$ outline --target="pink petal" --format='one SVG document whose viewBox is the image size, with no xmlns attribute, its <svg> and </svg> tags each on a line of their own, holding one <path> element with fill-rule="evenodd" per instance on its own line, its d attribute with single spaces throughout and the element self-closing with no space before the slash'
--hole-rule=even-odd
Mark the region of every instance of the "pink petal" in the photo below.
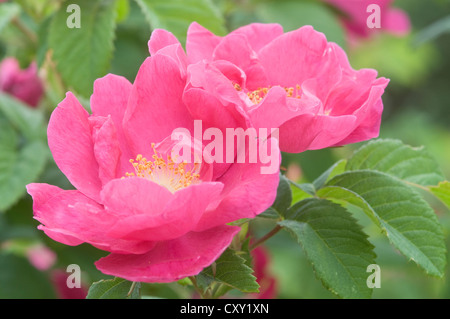
<svg viewBox="0 0 450 319">
<path fill-rule="evenodd" d="M 182 77 L 180 68 L 172 58 L 165 55 L 157 54 L 154 56 L 146 59 L 139 71 L 135 81 L 124 120 L 124 128 L 132 149 L 135 154 L 143 154 L 147 151 L 150 151 L 150 143 L 162 141 L 165 137 L 170 136 L 174 129 L 182 127 L 192 130 L 193 122 L 182 100 L 182 95 L 186 81 Z"/>
<path fill-rule="evenodd" d="M 180 43 L 170 45 L 163 48 L 158 51 L 155 55 L 157 54 L 161 55 L 165 55 L 173 59 L 174 61 L 178 66 L 180 73 L 181 77 L 184 78 L 186 77 L 186 72 L 188 64 L 188 59 Z"/>
<path fill-rule="evenodd" d="M 381 97 L 389 81 L 384 78 L 379 78 L 374 82 L 367 99 L 361 107 L 354 113 L 358 118 L 358 125 L 354 131 L 347 137 L 338 143 L 336 145 L 342 145 L 364 141 L 373 138 L 378 137 L 382 117 L 383 105 Z"/>
<path fill-rule="evenodd" d="M 274 172 L 268 173 L 262 173 L 262 167 L 268 167 L 270 163 L 265 164 L 260 162 L 256 163 L 250 163 L 249 156 L 247 155 L 244 163 L 234 163 L 229 169 L 218 181 L 222 182 L 225 186 L 224 190 L 222 194 L 223 199 L 218 206 L 214 206 L 203 215 L 195 230 L 203 230 L 213 226 L 221 225 L 244 218 L 252 218 L 261 213 L 273 204 L 276 196 L 277 187 L 279 182 L 279 172 L 280 154 L 276 140 L 268 139 L 268 153 L 278 161 L 274 162 L 275 167 Z"/>
<path fill-rule="evenodd" d="M 101 197 L 106 209 L 121 216 L 121 219 L 130 216 L 144 214 L 148 214 L 150 219 L 154 215 L 159 215 L 164 209 L 169 201 L 173 198 L 173 194 L 166 188 L 144 178 L 131 177 L 129 178 L 119 179 L 113 180 L 104 187 L 101 193 Z"/>
<path fill-rule="evenodd" d="M 147 253 L 142 255 L 130 255 L 112 254 L 99 260 L 95 263 L 97 268 L 103 273 L 123 278 L 131 281 L 150 282 L 156 282 L 163 283 L 176 281 L 185 277 L 196 275 L 206 267 L 213 263 L 223 252 L 227 248 L 235 234 L 239 232 L 240 228 L 233 226 L 221 226 L 201 232 L 191 232 L 179 238 L 168 241 L 159 242 L 156 247 Z"/>
<path fill-rule="evenodd" d="M 400 36 L 405 35 L 409 33 L 411 29 L 411 23 L 408 15 L 403 11 L 399 9 L 392 8 L 386 12 L 382 18 L 382 27 L 386 30 L 392 33 Z"/>
<path fill-rule="evenodd" d="M 170 155 L 173 159 L 179 155 L 175 147 L 186 148 L 190 148 L 191 152 L 190 159 L 185 161 L 186 166 L 183 168 L 186 170 L 194 170 L 199 174 L 198 179 L 203 182 L 208 182 L 212 181 L 213 171 L 212 159 L 203 152 L 204 147 L 201 141 L 192 136 L 190 132 L 179 131 L 180 136 L 176 136 L 181 139 L 175 139 L 171 136 L 169 136 L 161 142 L 155 145 L 156 152 L 163 158 L 168 158 Z"/>
<path fill-rule="evenodd" d="M 370 113 L 362 124 L 357 127 L 344 139 L 334 145 L 335 146 L 339 146 L 354 143 L 356 143 L 378 137 L 381 123 L 381 115 L 383 108 L 383 104 L 380 98 L 379 100 L 375 102 L 370 111 Z"/>
<path fill-rule="evenodd" d="M 277 24 L 253 23 L 239 28 L 229 34 L 241 34 L 245 36 L 252 49 L 257 52 L 263 47 L 270 42 L 283 34 L 283 29 L 281 25 Z"/>
<path fill-rule="evenodd" d="M 68 92 L 65 98 L 52 113 L 48 127 L 48 143 L 56 163 L 59 168 L 66 176 L 75 188 L 87 196 L 95 200 L 99 200 L 99 192 L 101 188 L 101 182 L 99 178 L 99 168 L 95 157 L 88 112 L 81 105 L 72 93 Z"/>
<path fill-rule="evenodd" d="M 367 69 L 362 69 L 351 77 L 344 78 L 335 88 L 331 90 L 326 101 L 325 100 L 324 112 L 328 111 L 330 115 L 339 116 L 339 115 L 352 114 L 362 106 L 369 96 L 372 85 L 376 79 L 377 73 L 375 70 Z"/>
<path fill-rule="evenodd" d="M 66 191 L 54 186 L 46 184 L 29 184 L 27 187 L 28 192 L 33 198 L 33 204 L 34 218 L 42 223 L 38 228 L 42 230 L 51 238 L 64 244 L 73 246 L 86 242 L 104 250 L 121 253 L 143 253 L 149 251 L 155 244 L 151 242 L 137 242 L 120 240 L 106 236 L 105 233 L 117 220 L 116 216 L 104 210 L 102 206 L 75 190 Z"/>
<path fill-rule="evenodd" d="M 120 169 L 120 163 L 121 151 L 115 127 L 111 117 L 103 118 L 105 117 L 90 117 L 89 119 L 91 124 L 92 132 L 92 137 L 94 144 L 94 151 L 95 157 L 99 166 L 99 177 L 103 184 L 107 183 L 111 180 L 121 176 Z"/>
<path fill-rule="evenodd" d="M 269 90 L 263 101 L 258 105 L 252 108 L 249 112 L 252 124 L 258 128 L 263 127 L 271 129 L 280 127 L 285 122 L 295 117 L 304 113 L 316 113 L 321 104 L 319 100 L 313 96 L 305 95 L 300 99 L 290 98 L 286 98 L 286 91 L 277 85 Z M 291 107 L 295 104 L 295 108 Z"/>
<path fill-rule="evenodd" d="M 218 96 L 209 91 L 198 88 L 190 88 L 185 91 L 184 98 L 186 105 L 193 117 L 202 121 L 202 126 L 203 130 L 211 127 L 221 129 L 224 133 L 226 128 L 230 128 L 245 125 L 245 120 L 236 109 L 236 105 L 228 103 L 225 107 L 218 99 Z"/>
<path fill-rule="evenodd" d="M 230 34 L 222 39 L 219 43 L 214 50 L 213 55 L 213 60 L 224 60 L 232 63 L 245 71 L 252 63 L 257 63 L 257 58 L 256 54 L 253 50 L 248 41 L 245 35 L 236 33 L 237 34 Z"/>
<path fill-rule="evenodd" d="M 152 33 L 149 41 L 148 44 L 150 54 L 153 55 L 160 50 L 167 46 L 175 44 L 179 44 L 179 42 L 177 38 L 170 32 L 163 29 L 155 29 Z"/>
<path fill-rule="evenodd" d="M 259 61 L 257 55 L 247 37 L 244 33 L 234 33 L 234 32 L 223 38 L 221 42 L 216 47 L 213 53 L 213 58 L 216 62 L 226 61 L 233 64 L 243 70 L 247 76 L 247 80 L 246 87 L 248 88 L 255 89 L 269 85 L 268 84 L 267 78 L 265 70 Z"/>
<path fill-rule="evenodd" d="M 346 72 L 355 72 L 350 65 L 346 53 L 337 45 L 333 43 L 329 43 L 322 59 L 320 67 L 316 70 L 316 74 L 302 83 L 300 83 L 302 91 L 308 95 L 312 95 L 319 99 L 324 105 L 330 91 L 341 81 Z M 304 99 L 303 94 L 301 99 Z"/>
<path fill-rule="evenodd" d="M 121 153 L 120 162 L 120 168 L 119 175 L 123 176 L 126 172 L 129 166 L 129 160 L 135 157 L 135 154 L 132 154 L 125 136 L 122 126 L 122 124 L 128 101 L 132 88 L 132 84 L 124 77 L 109 74 L 104 77 L 96 80 L 94 83 L 94 91 L 91 97 L 91 107 L 93 115 L 105 117 L 111 116 L 117 136 Z"/>
<path fill-rule="evenodd" d="M 112 236 L 129 240 L 152 241 L 160 241 L 174 239 L 184 235 L 194 228 L 203 214 L 206 208 L 210 203 L 218 200 L 223 187 L 222 183 L 213 183 L 209 182 L 189 186 L 174 193 L 173 197 L 162 211 L 150 210 L 143 211 L 142 213 L 123 218 L 113 227 L 109 233 Z M 158 200 L 157 194 L 151 194 L 147 193 L 142 196 L 153 197 Z"/>
<path fill-rule="evenodd" d="M 189 58 L 189 63 L 195 63 L 204 59 L 208 60 L 212 59 L 213 52 L 215 48 L 220 41 L 221 37 L 215 35 L 208 30 L 197 23 L 193 22 L 189 27 L 187 34 L 186 49 L 187 54 Z"/>
<path fill-rule="evenodd" d="M 227 61 L 217 61 L 213 63 L 198 63 L 189 65 L 188 70 L 188 85 L 185 87 L 187 92 L 191 87 L 196 88 L 201 88 L 215 96 L 224 106 L 228 106 L 230 104 L 237 105 L 241 104 L 241 100 L 236 90 L 233 85 L 233 82 L 242 85 L 245 81 L 245 73 L 233 64 Z M 234 105 L 232 108 L 237 109 Z"/>
<path fill-rule="evenodd" d="M 274 40 L 265 46 L 259 51 L 258 56 L 259 60 L 265 69 L 270 85 L 279 85 L 285 87 L 294 87 L 297 85 L 301 85 L 304 80 L 315 77 L 323 64 L 323 58 L 327 45 L 327 40 L 323 33 L 317 32 L 310 26 L 305 26 L 297 30 L 285 33 Z"/>
<path fill-rule="evenodd" d="M 280 128 L 280 149 L 290 153 L 299 153 L 308 150 L 320 149 L 332 146 L 346 137 L 353 131 L 355 127 L 356 117 L 352 115 L 334 116 L 325 115 L 303 114 L 284 123 Z"/>
<path fill-rule="evenodd" d="M 218 130 L 222 133 L 222 137 L 225 138 L 226 128 L 230 128 L 246 126 L 246 122 L 244 118 L 236 109 L 236 105 L 232 104 L 225 106 L 220 103 L 216 97 L 216 96 L 205 90 L 195 88 L 187 89 L 184 95 L 186 105 L 194 118 L 202 120 L 202 136 L 204 136 L 205 131 L 211 128 Z M 230 164 L 225 162 L 224 158 L 221 162 L 215 161 L 212 163 L 213 167 L 213 180 L 223 175 L 224 172 L 229 168 Z M 217 136 L 211 136 L 211 141 L 206 139 L 203 141 L 205 145 L 212 143 L 217 149 L 221 149 L 224 156 L 226 151 L 226 145 L 221 141 L 216 141 Z"/>
</svg>

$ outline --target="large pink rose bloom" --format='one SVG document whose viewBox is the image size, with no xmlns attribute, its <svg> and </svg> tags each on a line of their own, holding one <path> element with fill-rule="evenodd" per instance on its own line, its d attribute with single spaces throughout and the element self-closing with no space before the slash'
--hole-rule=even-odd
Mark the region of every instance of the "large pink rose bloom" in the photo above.
<svg viewBox="0 0 450 319">
<path fill-rule="evenodd" d="M 411 28 L 409 17 L 405 12 L 399 9 L 391 7 L 393 0 L 324 0 L 343 12 L 342 20 L 350 36 L 354 38 L 361 37 L 366 38 L 375 32 L 382 30 L 400 36 L 407 34 Z M 370 29 L 367 24 L 367 20 L 373 11 L 367 12 L 367 7 L 372 4 L 375 4 L 379 6 L 380 10 L 380 29 L 376 28 Z"/>
<path fill-rule="evenodd" d="M 5 58 L 0 64 L 0 91 L 8 93 L 20 100 L 33 107 L 37 106 L 43 94 L 43 86 L 37 74 L 37 67 L 34 61 L 27 69 L 21 70 L 18 61 L 14 58 Z"/>
<path fill-rule="evenodd" d="M 226 224 L 242 218 L 251 218 L 264 211 L 274 201 L 278 180 L 278 171 L 272 174 L 260 174 L 261 163 L 229 164 L 226 170 L 218 175 L 214 163 L 178 163 L 172 155 L 175 146 L 179 146 L 179 141 L 172 141 L 171 134 L 175 128 L 183 128 L 192 132 L 194 118 L 185 106 L 183 93 L 186 82 L 186 74 L 178 61 L 166 54 L 155 54 L 143 63 L 133 85 L 121 76 L 109 75 L 96 81 L 91 99 L 92 114 L 88 114 L 72 93 L 68 93 L 52 114 L 48 128 L 49 147 L 58 166 L 77 190 L 64 190 L 48 184 L 31 184 L 26 187 L 33 198 L 34 217 L 42 224 L 38 227 L 54 240 L 69 245 L 86 243 L 112 253 L 96 262 L 97 268 L 104 273 L 133 281 L 152 282 L 169 282 L 197 274 L 221 255 L 240 228 Z M 187 144 L 193 155 L 201 157 L 203 145 L 197 142 Z M 275 142 L 270 144 L 273 152 L 278 150 Z"/>
<path fill-rule="evenodd" d="M 240 28 L 223 37 L 216 36 L 196 23 L 192 23 L 188 31 L 186 47 L 189 64 L 187 68 L 189 82 L 187 88 L 195 88 L 200 96 L 212 94 L 219 97 L 224 105 L 231 104 L 240 105 L 252 127 L 270 129 L 279 128 L 279 144 L 282 151 L 294 153 L 364 141 L 378 136 L 383 106 L 381 97 L 389 81 L 384 78 L 377 78 L 377 72 L 372 69 L 353 70 L 344 51 L 336 43 L 328 42 L 324 34 L 316 31 L 309 25 L 285 34 L 279 24 L 251 24 Z"/>
</svg>

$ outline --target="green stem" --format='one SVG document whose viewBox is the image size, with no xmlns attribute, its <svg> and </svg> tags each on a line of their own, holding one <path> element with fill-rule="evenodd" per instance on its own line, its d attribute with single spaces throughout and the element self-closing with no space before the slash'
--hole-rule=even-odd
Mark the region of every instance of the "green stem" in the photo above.
<svg viewBox="0 0 450 319">
<path fill-rule="evenodd" d="M 131 295 L 133 292 L 137 284 L 137 282 L 132 282 L 132 284 L 129 291 L 127 295 L 127 297 L 131 296 Z"/>
<path fill-rule="evenodd" d="M 203 290 L 199 287 L 198 287 L 196 279 L 194 276 L 190 276 L 189 278 L 191 281 L 196 291 L 201 297 L 202 299 L 206 299 L 205 294 L 204 296 Z"/>
<path fill-rule="evenodd" d="M 216 284 L 213 288 L 212 286 L 211 293 L 212 298 L 214 298 L 215 295 L 219 288 L 220 288 L 221 284 L 217 283 Z"/>
<path fill-rule="evenodd" d="M 250 244 L 249 249 L 250 251 L 254 249 L 269 239 L 277 233 L 282 229 L 282 226 L 278 225 L 277 225 L 268 233 L 264 236 L 262 237 L 251 245 Z"/>
<path fill-rule="evenodd" d="M 16 17 L 11 20 L 12 24 L 18 28 L 35 46 L 38 42 L 38 39 L 35 33 L 24 24 L 21 20 Z"/>
</svg>

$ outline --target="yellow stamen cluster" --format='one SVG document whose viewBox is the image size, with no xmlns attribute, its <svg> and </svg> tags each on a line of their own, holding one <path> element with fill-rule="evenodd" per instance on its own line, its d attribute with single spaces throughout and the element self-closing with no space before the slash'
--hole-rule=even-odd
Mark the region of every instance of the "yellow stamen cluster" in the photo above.
<svg viewBox="0 0 450 319">
<path fill-rule="evenodd" d="M 140 154 L 138 154 L 135 160 L 131 159 L 130 162 L 134 168 L 135 173 L 126 173 L 125 177 L 139 177 L 148 179 L 157 183 L 160 185 L 165 187 L 173 193 L 176 191 L 198 182 L 200 176 L 198 173 L 199 166 L 196 162 L 190 170 L 186 168 L 187 164 L 184 162 L 180 163 L 176 163 L 170 155 L 165 159 L 157 153 L 154 142 L 152 144 L 152 148 L 154 152 L 152 156 L 152 160 L 148 160 Z"/>
<path fill-rule="evenodd" d="M 257 104 L 261 102 L 267 94 L 271 86 L 270 86 L 266 88 L 258 88 L 257 90 L 251 91 L 250 91 L 246 93 L 250 100 L 255 104 Z M 289 97 L 300 99 L 301 97 L 301 89 L 300 85 L 296 85 L 296 87 L 285 87 L 284 89 L 286 92 L 286 96 Z M 234 87 L 237 91 L 242 91 L 242 89 L 240 85 L 236 83 L 235 82 Z"/>
</svg>

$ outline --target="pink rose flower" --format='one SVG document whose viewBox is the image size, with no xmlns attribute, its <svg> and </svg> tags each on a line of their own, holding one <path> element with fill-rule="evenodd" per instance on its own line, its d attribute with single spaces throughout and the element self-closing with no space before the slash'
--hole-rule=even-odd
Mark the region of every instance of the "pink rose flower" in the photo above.
<svg viewBox="0 0 450 319">
<path fill-rule="evenodd" d="M 0 64 L 0 91 L 8 93 L 32 107 L 36 107 L 41 99 L 43 94 L 43 86 L 37 74 L 37 68 L 36 63 L 33 62 L 27 69 L 21 71 L 18 61 L 14 58 L 5 58 Z"/>
<path fill-rule="evenodd" d="M 240 28 L 223 37 L 216 36 L 198 24 L 194 23 L 189 27 L 186 46 L 187 58 L 182 51 L 171 55 L 181 57 L 186 65 L 188 80 L 185 94 L 194 93 L 198 100 L 212 95 L 222 103 L 221 109 L 234 110 L 239 113 L 244 113 L 248 125 L 258 129 L 263 128 L 270 130 L 279 127 L 279 144 L 282 151 L 293 153 L 343 145 L 367 140 L 378 136 L 383 106 L 381 97 L 389 81 L 384 78 L 377 78 L 377 72 L 372 69 L 353 70 L 344 51 L 336 43 L 328 42 L 324 34 L 316 31 L 309 25 L 285 34 L 279 24 L 252 24 Z M 153 34 L 149 44 L 152 52 L 168 51 L 178 41 L 169 32 L 158 30 Z M 210 112 L 202 105 L 200 111 Z"/>
<path fill-rule="evenodd" d="M 42 224 L 38 227 L 54 240 L 69 245 L 78 245 L 85 242 L 112 253 L 96 262 L 96 267 L 104 273 L 133 281 L 152 282 L 169 282 L 197 274 L 221 255 L 240 228 L 226 224 L 242 218 L 253 218 L 267 208 L 274 202 L 278 180 L 278 171 L 272 174 L 260 174 L 261 163 L 232 163 L 219 173 L 214 171 L 221 166 L 214 163 L 177 163 L 170 153 L 179 144 L 170 139 L 174 128 L 183 128 L 193 133 L 193 117 L 185 103 L 204 105 L 205 101 L 189 101 L 192 97 L 183 95 L 187 76 L 181 63 L 162 51 L 143 62 L 133 85 L 121 76 L 109 75 L 95 81 L 91 104 L 92 114 L 87 113 L 72 93 L 68 93 L 52 114 L 48 128 L 49 147 L 58 166 L 77 190 L 64 190 L 48 184 L 31 184 L 26 187 L 33 198 L 34 217 Z M 200 157 L 204 145 L 197 143 L 188 143 L 190 152 Z M 211 113 L 208 124 L 220 124 L 220 120 Z M 276 143 L 269 140 L 272 152 L 279 152 Z"/>
<path fill-rule="evenodd" d="M 342 20 L 346 29 L 348 32 L 350 37 L 355 38 L 361 37 L 366 38 L 381 29 L 382 30 L 399 36 L 403 36 L 410 32 L 411 27 L 408 15 L 402 10 L 391 7 L 393 0 L 324 0 L 343 12 L 344 16 Z M 367 12 L 367 7 L 372 4 L 377 4 L 380 8 L 380 21 L 381 27 L 380 29 L 374 28 L 372 29 L 367 26 L 367 20 L 373 11 Z"/>
</svg>

